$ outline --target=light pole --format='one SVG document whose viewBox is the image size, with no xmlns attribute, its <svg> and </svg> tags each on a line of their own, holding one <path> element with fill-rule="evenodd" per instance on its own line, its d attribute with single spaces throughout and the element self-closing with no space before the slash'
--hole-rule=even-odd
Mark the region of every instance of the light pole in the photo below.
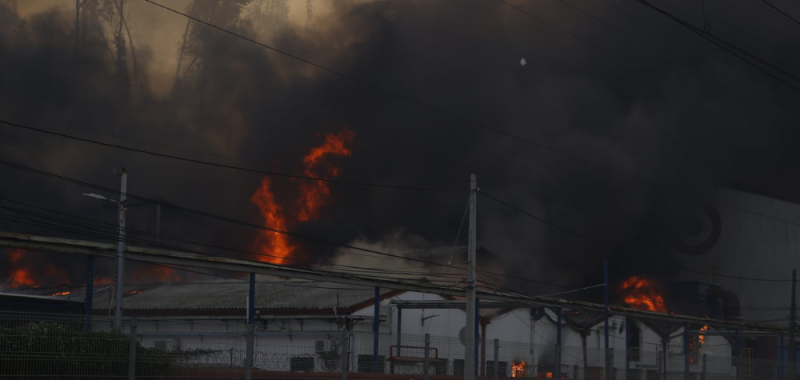
<svg viewBox="0 0 800 380">
<path fill-rule="evenodd" d="M 118 227 L 117 264 L 117 275 L 115 291 L 115 313 L 114 328 L 118 330 L 122 329 L 122 302 L 124 290 L 124 258 L 123 254 L 126 248 L 125 244 L 126 240 L 125 236 L 126 224 L 126 203 L 127 181 L 127 171 L 123 167 L 120 174 L 120 183 L 121 187 L 119 200 L 110 199 L 98 194 L 90 193 L 83 194 L 93 198 L 115 202 L 118 206 Z"/>
</svg>

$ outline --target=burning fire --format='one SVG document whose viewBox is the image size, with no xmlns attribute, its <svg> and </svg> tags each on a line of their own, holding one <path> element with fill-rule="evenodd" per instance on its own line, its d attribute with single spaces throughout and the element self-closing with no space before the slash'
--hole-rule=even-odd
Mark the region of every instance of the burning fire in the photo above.
<svg viewBox="0 0 800 380">
<path fill-rule="evenodd" d="M 665 303 L 662 290 L 659 284 L 653 280 L 643 278 L 636 276 L 632 276 L 620 285 L 618 289 L 618 293 L 623 296 L 625 303 L 630 307 L 638 309 L 666 313 L 667 309 Z"/>
<path fill-rule="evenodd" d="M 708 331 L 708 325 L 704 325 L 699 331 L 697 338 L 698 348 L 702 348 L 704 343 L 705 337 L 704 333 Z M 695 350 L 695 340 L 692 335 L 689 339 L 689 348 L 691 353 L 694 354 Z M 690 355 L 689 360 L 690 364 L 694 364 L 695 360 L 695 355 Z"/>
<path fill-rule="evenodd" d="M 93 282 L 94 285 L 106 285 L 113 284 L 114 282 L 111 278 L 104 276 L 95 276 Z"/>
<path fill-rule="evenodd" d="M 180 276 L 175 271 L 175 270 L 169 267 L 158 265 L 146 265 L 140 267 L 133 272 L 133 279 L 138 282 L 158 282 L 162 283 L 171 282 L 180 282 L 181 280 Z"/>
<path fill-rule="evenodd" d="M 285 231 L 298 223 L 304 222 L 318 218 L 320 208 L 328 202 L 330 191 L 328 183 L 323 181 L 305 181 L 300 184 L 299 195 L 292 210 L 288 213 L 276 200 L 271 188 L 271 180 L 265 176 L 262 181 L 260 188 L 256 190 L 250 198 L 251 202 L 257 205 L 264 219 L 265 226 L 278 230 Z M 326 160 L 331 156 L 351 157 L 352 153 L 351 146 L 356 136 L 354 132 L 346 128 L 337 134 L 326 134 L 324 143 L 314 148 L 302 159 L 305 166 L 304 174 L 310 177 L 336 178 L 342 170 Z M 291 258 L 296 247 L 289 242 L 287 235 L 272 231 L 262 231 L 261 238 L 256 242 L 257 250 L 266 255 L 258 259 L 275 264 L 284 264 Z"/>
<path fill-rule="evenodd" d="M 9 265 L 10 271 L 7 281 L 2 285 L 12 288 L 47 286 L 65 284 L 70 282 L 68 273 L 52 265 L 48 265 L 43 269 L 35 269 L 36 263 L 41 262 L 41 258 L 42 254 L 34 252 L 28 252 L 21 249 L 8 250 L 9 256 Z"/>
<path fill-rule="evenodd" d="M 701 347 L 704 343 L 705 337 L 704 333 L 708 331 L 708 325 L 704 325 L 699 331 L 700 331 L 700 334 L 698 336 L 698 342 L 700 345 Z"/>
<path fill-rule="evenodd" d="M 63 292 L 59 292 L 48 295 L 49 296 L 65 296 L 71 294 L 71 291 L 61 291 Z"/>
<path fill-rule="evenodd" d="M 511 376 L 514 377 L 523 377 L 525 373 L 526 369 L 526 363 L 521 361 L 520 362 L 514 361 L 512 364 L 512 371 Z M 548 378 L 552 378 L 552 373 L 546 373 L 546 377 Z"/>
</svg>

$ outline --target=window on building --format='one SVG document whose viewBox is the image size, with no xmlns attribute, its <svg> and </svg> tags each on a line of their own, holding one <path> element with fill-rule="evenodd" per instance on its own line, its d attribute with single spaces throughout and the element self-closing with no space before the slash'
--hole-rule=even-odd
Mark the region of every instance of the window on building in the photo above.
<svg viewBox="0 0 800 380">
<path fill-rule="evenodd" d="M 371 373 L 375 372 L 373 366 L 373 354 L 362 354 L 358 355 L 357 364 L 357 368 L 358 372 L 367 373 Z M 377 373 L 384 373 L 384 368 L 385 356 L 378 356 Z"/>
<path fill-rule="evenodd" d="M 315 367 L 314 357 L 302 356 L 304 357 L 294 357 L 290 358 L 290 370 L 294 372 L 313 372 Z"/>
</svg>

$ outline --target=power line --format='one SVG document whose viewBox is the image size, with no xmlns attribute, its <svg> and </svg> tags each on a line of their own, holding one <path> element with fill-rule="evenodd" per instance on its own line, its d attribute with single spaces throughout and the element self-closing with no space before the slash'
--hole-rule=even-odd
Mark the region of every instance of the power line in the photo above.
<svg viewBox="0 0 800 380">
<path fill-rule="evenodd" d="M 538 221 L 551 227 L 583 240 L 608 248 L 614 248 L 605 243 L 595 239 L 590 238 L 586 236 L 566 228 L 553 223 L 543 218 L 530 213 L 518 207 L 506 202 L 481 190 L 480 194 L 496 202 L 522 214 Z M 735 279 L 768 282 L 790 282 L 793 280 L 773 279 L 721 275 L 720 274 L 710 273 L 684 268 L 684 270 L 697 273 Z M 630 233 L 653 240 L 660 243 L 673 245 L 675 244 L 639 232 L 615 226 L 615 227 Z M 597 222 L 597 224 L 602 222 L 581 214 L 577 214 Z"/>
<path fill-rule="evenodd" d="M 799 77 L 753 54 L 742 49 L 735 45 L 712 34 L 708 31 L 701 29 L 686 21 L 656 6 L 645 0 L 634 0 L 664 15 L 726 51 L 736 57 L 793 89 L 800 92 L 800 88 L 788 82 L 750 60 L 744 58 L 747 57 L 760 63 L 796 81 L 800 81 Z"/>
<path fill-rule="evenodd" d="M 407 257 L 379 251 L 330 241 L 318 238 L 280 230 L 248 222 L 238 220 L 164 202 L 147 198 L 130 193 L 126 193 L 128 198 L 140 200 L 154 204 L 158 204 L 167 207 L 193 214 L 244 226 L 278 233 L 319 243 L 371 253 L 381 256 L 390 257 L 408 261 L 417 262 L 433 266 L 442 267 L 451 267 L 451 265 L 443 264 L 436 262 L 414 258 Z M 119 190 L 109 188 L 35 169 L 27 167 L 6 161 L 0 159 L 0 165 L 5 165 L 17 169 L 75 184 L 108 192 L 112 194 L 120 194 Z M 513 276 L 482 270 L 477 272 L 534 283 L 562 287 L 566 286 Z M 220 249 L 225 249 L 234 250 L 229 248 L 217 247 Z M 465 269 L 461 267 L 454 267 L 461 270 Z"/>
<path fill-rule="evenodd" d="M 176 150 L 185 152 L 221 158 L 239 161 L 262 164 L 260 161 L 252 160 L 224 155 L 183 148 L 134 138 L 112 133 L 108 133 L 88 128 L 76 126 L 54 121 L 35 116 L 20 113 L 4 109 L 0 109 L 0 112 L 6 113 L 17 116 L 39 121 L 65 128 L 77 130 L 115 138 L 138 143 L 150 145 L 157 147 Z"/>
<path fill-rule="evenodd" d="M 382 188 L 390 188 L 410 190 L 442 191 L 447 192 L 466 192 L 468 189 L 452 188 L 429 187 L 386 184 L 352 181 L 329 178 L 317 177 L 269 171 L 206 161 L 167 154 L 115 144 L 108 143 L 86 138 L 79 137 L 63 133 L 50 131 L 34 127 L 11 122 L 0 119 L 0 123 L 13 127 L 74 140 L 138 153 L 150 155 L 203 165 L 254 173 L 270 176 L 282 177 L 294 179 L 320 181 L 341 184 Z"/>
<path fill-rule="evenodd" d="M 168 239 L 193 245 L 239 253 L 260 257 L 281 258 L 296 264 L 303 263 L 314 264 L 318 264 L 318 262 L 296 258 L 282 257 L 261 252 L 257 252 L 222 246 L 213 245 L 177 237 L 158 234 L 126 227 L 126 231 L 130 236 L 143 235 L 158 239 Z M 116 241 L 118 238 L 117 231 L 118 225 L 94 220 L 69 213 L 55 210 L 7 198 L 0 196 L 0 208 L 41 217 L 44 214 L 34 214 L 29 211 L 17 209 L 2 205 L 1 201 L 6 201 L 18 204 L 23 206 L 57 214 L 87 222 L 91 228 L 99 228 L 107 231 L 109 240 Z M 175 246 L 168 246 L 158 240 L 139 240 L 142 242 L 156 246 L 165 247 L 175 249 L 184 249 L 183 247 Z M 343 265 L 335 265 L 331 267 L 361 270 L 373 269 L 366 267 Z M 405 274 L 419 274 L 419 272 L 405 272 Z M 417 269 L 412 267 L 403 269 Z M 428 272 L 431 274 L 439 274 L 434 272 Z M 364 255 L 370 257 L 376 257 L 371 255 Z M 456 269 L 463 269 L 460 266 Z"/>
<path fill-rule="evenodd" d="M 799 21 L 790 15 L 766 0 L 761 0 L 762 2 L 778 12 L 782 15 L 793 21 L 795 23 L 799 25 L 800 25 L 800 21 Z"/>
<path fill-rule="evenodd" d="M 581 157 L 511 133 L 489 125 L 472 120 L 454 113 L 423 102 L 371 83 L 326 67 L 322 65 L 284 51 L 223 28 L 150 0 L 144 0 L 150 3 L 177 14 L 188 18 L 199 23 L 273 51 L 333 74 L 399 98 L 422 107 L 478 127 L 489 130 L 504 136 L 580 162 L 584 164 L 598 168 L 644 182 L 650 185 L 660 187 L 695 198 L 704 199 L 668 185 L 664 184 L 605 165 L 597 163 Z M 553 26 L 561 30 L 561 28 L 540 19 L 536 16 L 503 1 L 496 0 Z M 462 189 L 452 189 L 456 191 L 462 191 Z M 593 44 L 587 40 L 583 41 Z M 575 35 L 576 38 L 583 39 Z M 563 30 L 568 33 L 573 33 Z"/>
<path fill-rule="evenodd" d="M 626 35 L 640 42 L 645 44 L 651 48 L 668 55 L 674 56 L 677 54 L 671 51 L 667 51 L 636 35 L 618 26 L 611 22 L 607 21 L 563 0 L 558 0 L 559 2 L 572 9 L 585 15 Z M 514 6 L 503 0 L 495 0 L 511 8 L 542 22 L 547 22 L 530 13 L 525 11 L 518 7 Z M 566 30 L 556 27 L 559 29 L 566 32 Z M 547 23 L 549 24 L 555 26 L 553 24 Z M 571 35 L 576 36 L 571 33 Z"/>
<path fill-rule="evenodd" d="M 52 228 L 64 232 L 71 232 L 86 236 L 97 237 L 110 240 L 118 240 L 116 225 L 90 220 L 91 225 L 79 224 L 73 221 L 69 222 L 57 219 L 44 215 L 0 205 L 0 208 L 41 219 L 41 220 L 21 217 L 9 214 L 0 214 L 10 216 L 19 220 L 27 220 L 27 224 L 48 228 Z M 404 275 L 426 275 L 432 277 L 455 277 L 455 275 L 450 275 L 433 272 L 422 273 L 418 272 L 401 271 L 390 269 L 343 265 L 335 265 L 331 267 L 341 270 L 346 270 L 352 272 L 374 273 Z M 276 257 L 276 256 L 233 248 L 208 244 L 190 240 L 166 236 L 160 236 L 168 239 L 180 241 L 193 245 L 258 256 Z M 136 237 L 137 234 L 150 234 L 135 230 L 131 231 L 135 233 L 127 236 L 125 240 L 163 248 L 179 250 L 189 250 L 185 247 L 167 244 L 162 242 Z M 316 262 L 307 260 L 286 258 L 288 262 L 316 264 Z M 67 213 L 50 210 L 53 212 L 70 216 L 74 218 L 85 220 L 87 219 Z M 218 257 L 225 257 L 195 250 L 189 252 Z M 20 204 L 25 203 L 4 198 L 0 199 Z M 57 223 L 68 223 L 65 228 Z M 312 269 L 306 266 L 300 268 Z M 36 208 L 37 206 L 30 206 Z"/>
</svg>

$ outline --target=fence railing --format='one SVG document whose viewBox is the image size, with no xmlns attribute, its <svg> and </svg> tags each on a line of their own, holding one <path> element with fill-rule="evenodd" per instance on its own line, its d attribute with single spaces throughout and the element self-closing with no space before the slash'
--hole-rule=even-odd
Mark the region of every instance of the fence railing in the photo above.
<svg viewBox="0 0 800 380">
<path fill-rule="evenodd" d="M 253 350 L 248 352 L 248 329 L 240 321 L 168 319 L 126 320 L 122 331 L 112 330 L 113 318 L 98 316 L 93 318 L 92 331 L 85 331 L 84 316 L 76 315 L 0 311 L 0 378 L 129 378 L 150 379 L 191 378 L 240 378 L 249 370 L 253 379 L 341 379 L 403 379 L 442 376 L 463 377 L 465 346 L 457 339 L 449 337 L 381 334 L 376 362 L 372 333 L 345 331 L 271 331 L 259 326 L 252 330 Z M 613 380 L 713 380 L 786 379 L 786 363 L 776 360 L 737 359 L 733 357 L 700 352 L 692 354 L 688 374 L 685 369 L 687 357 L 680 350 L 663 352 L 656 348 L 649 350 L 610 350 Z M 492 378 L 555 378 L 593 380 L 605 380 L 605 350 L 566 346 L 559 349 L 555 344 L 534 344 L 499 340 L 482 342 L 477 351 L 477 375 Z"/>
</svg>

